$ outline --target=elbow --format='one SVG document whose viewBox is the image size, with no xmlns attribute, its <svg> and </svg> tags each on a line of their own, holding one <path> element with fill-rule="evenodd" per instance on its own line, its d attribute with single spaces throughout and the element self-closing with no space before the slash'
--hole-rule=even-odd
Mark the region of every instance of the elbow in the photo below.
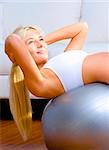
<svg viewBox="0 0 109 150">
<path fill-rule="evenodd" d="M 20 37 L 16 34 L 10 34 L 5 40 L 5 48 L 9 47 L 7 46 L 12 46 L 13 44 L 14 43 L 19 40 L 20 40 Z"/>
<path fill-rule="evenodd" d="M 12 51 L 12 46 L 15 40 L 15 36 L 14 38 L 13 34 L 9 35 L 5 40 L 5 50 L 6 54 L 8 51 Z"/>
<path fill-rule="evenodd" d="M 80 30 L 86 33 L 88 32 L 88 27 L 89 29 L 88 24 L 87 22 L 83 22 L 82 25 L 82 30 Z"/>
<path fill-rule="evenodd" d="M 82 25 L 81 30 L 82 35 L 87 36 L 88 32 L 88 26 L 87 22 L 84 22 L 80 25 Z"/>
<path fill-rule="evenodd" d="M 5 45 L 3 46 L 5 46 L 4 50 L 6 54 L 7 54 L 9 58 L 12 57 L 13 53 L 12 51 L 13 51 L 12 47 L 12 43 L 14 43 L 13 40 L 12 36 L 10 34 L 5 40 Z"/>
<path fill-rule="evenodd" d="M 11 40 L 11 35 L 9 36 L 5 39 L 5 51 L 7 54 L 7 50 L 9 49 L 9 47 Z"/>
<path fill-rule="evenodd" d="M 12 43 L 15 38 L 13 34 L 10 34 L 5 40 L 5 44 L 7 44 Z"/>
<path fill-rule="evenodd" d="M 87 22 L 83 22 L 83 27 L 86 29 L 90 28 L 88 27 L 88 23 Z"/>
</svg>

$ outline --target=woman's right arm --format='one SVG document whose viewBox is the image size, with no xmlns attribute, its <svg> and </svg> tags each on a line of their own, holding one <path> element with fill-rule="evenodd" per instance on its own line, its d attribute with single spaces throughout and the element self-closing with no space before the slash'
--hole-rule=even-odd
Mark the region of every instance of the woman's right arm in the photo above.
<svg viewBox="0 0 109 150">
<path fill-rule="evenodd" d="M 18 35 L 14 34 L 10 34 L 12 35 L 8 36 L 5 42 L 5 51 L 9 57 L 12 57 L 8 55 L 11 50 L 11 53 L 14 57 L 15 60 L 22 70 L 24 74 L 25 78 L 25 81 L 28 88 L 33 94 L 38 96 L 44 94 L 40 92 L 43 92 L 43 89 L 42 87 L 44 82 L 42 81 L 44 80 L 43 76 L 40 72 L 37 66 L 29 52 L 25 44 Z M 40 90 L 41 88 L 42 90 Z"/>
</svg>

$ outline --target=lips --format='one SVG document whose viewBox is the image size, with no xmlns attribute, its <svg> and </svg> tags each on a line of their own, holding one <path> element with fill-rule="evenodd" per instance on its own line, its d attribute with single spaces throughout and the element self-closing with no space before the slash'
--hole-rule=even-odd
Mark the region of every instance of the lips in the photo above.
<svg viewBox="0 0 109 150">
<path fill-rule="evenodd" d="M 35 53 L 40 54 L 43 52 L 39 51 Z"/>
<path fill-rule="evenodd" d="M 35 52 L 38 54 L 45 54 L 45 50 L 41 50 L 39 51 Z"/>
<path fill-rule="evenodd" d="M 40 50 L 39 50 L 35 53 L 40 54 L 45 54 L 46 53 L 46 49 L 42 49 Z"/>
</svg>

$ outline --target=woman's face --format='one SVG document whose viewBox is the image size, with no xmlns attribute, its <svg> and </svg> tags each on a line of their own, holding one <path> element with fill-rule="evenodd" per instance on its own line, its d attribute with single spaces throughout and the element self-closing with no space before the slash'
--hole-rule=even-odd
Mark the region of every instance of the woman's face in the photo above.
<svg viewBox="0 0 109 150">
<path fill-rule="evenodd" d="M 29 29 L 26 33 L 26 34 L 23 40 L 24 40 L 24 41 L 28 48 L 31 55 L 38 66 L 38 67 L 42 67 L 48 60 L 48 53 L 47 44 L 45 43 L 43 35 L 41 35 L 39 31 L 34 29 Z"/>
</svg>

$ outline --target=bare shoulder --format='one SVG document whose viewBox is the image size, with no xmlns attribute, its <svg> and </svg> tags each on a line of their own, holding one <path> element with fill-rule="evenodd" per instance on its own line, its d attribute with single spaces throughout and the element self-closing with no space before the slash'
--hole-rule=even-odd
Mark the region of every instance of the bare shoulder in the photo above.
<svg viewBox="0 0 109 150">
<path fill-rule="evenodd" d="M 43 93 L 44 95 L 43 96 L 48 98 L 52 98 L 60 95 L 64 93 L 64 89 L 61 82 L 55 73 L 51 70 L 47 68 L 44 68 L 40 70 L 42 75 L 43 75 L 44 80 L 43 85 L 44 92 Z"/>
</svg>

